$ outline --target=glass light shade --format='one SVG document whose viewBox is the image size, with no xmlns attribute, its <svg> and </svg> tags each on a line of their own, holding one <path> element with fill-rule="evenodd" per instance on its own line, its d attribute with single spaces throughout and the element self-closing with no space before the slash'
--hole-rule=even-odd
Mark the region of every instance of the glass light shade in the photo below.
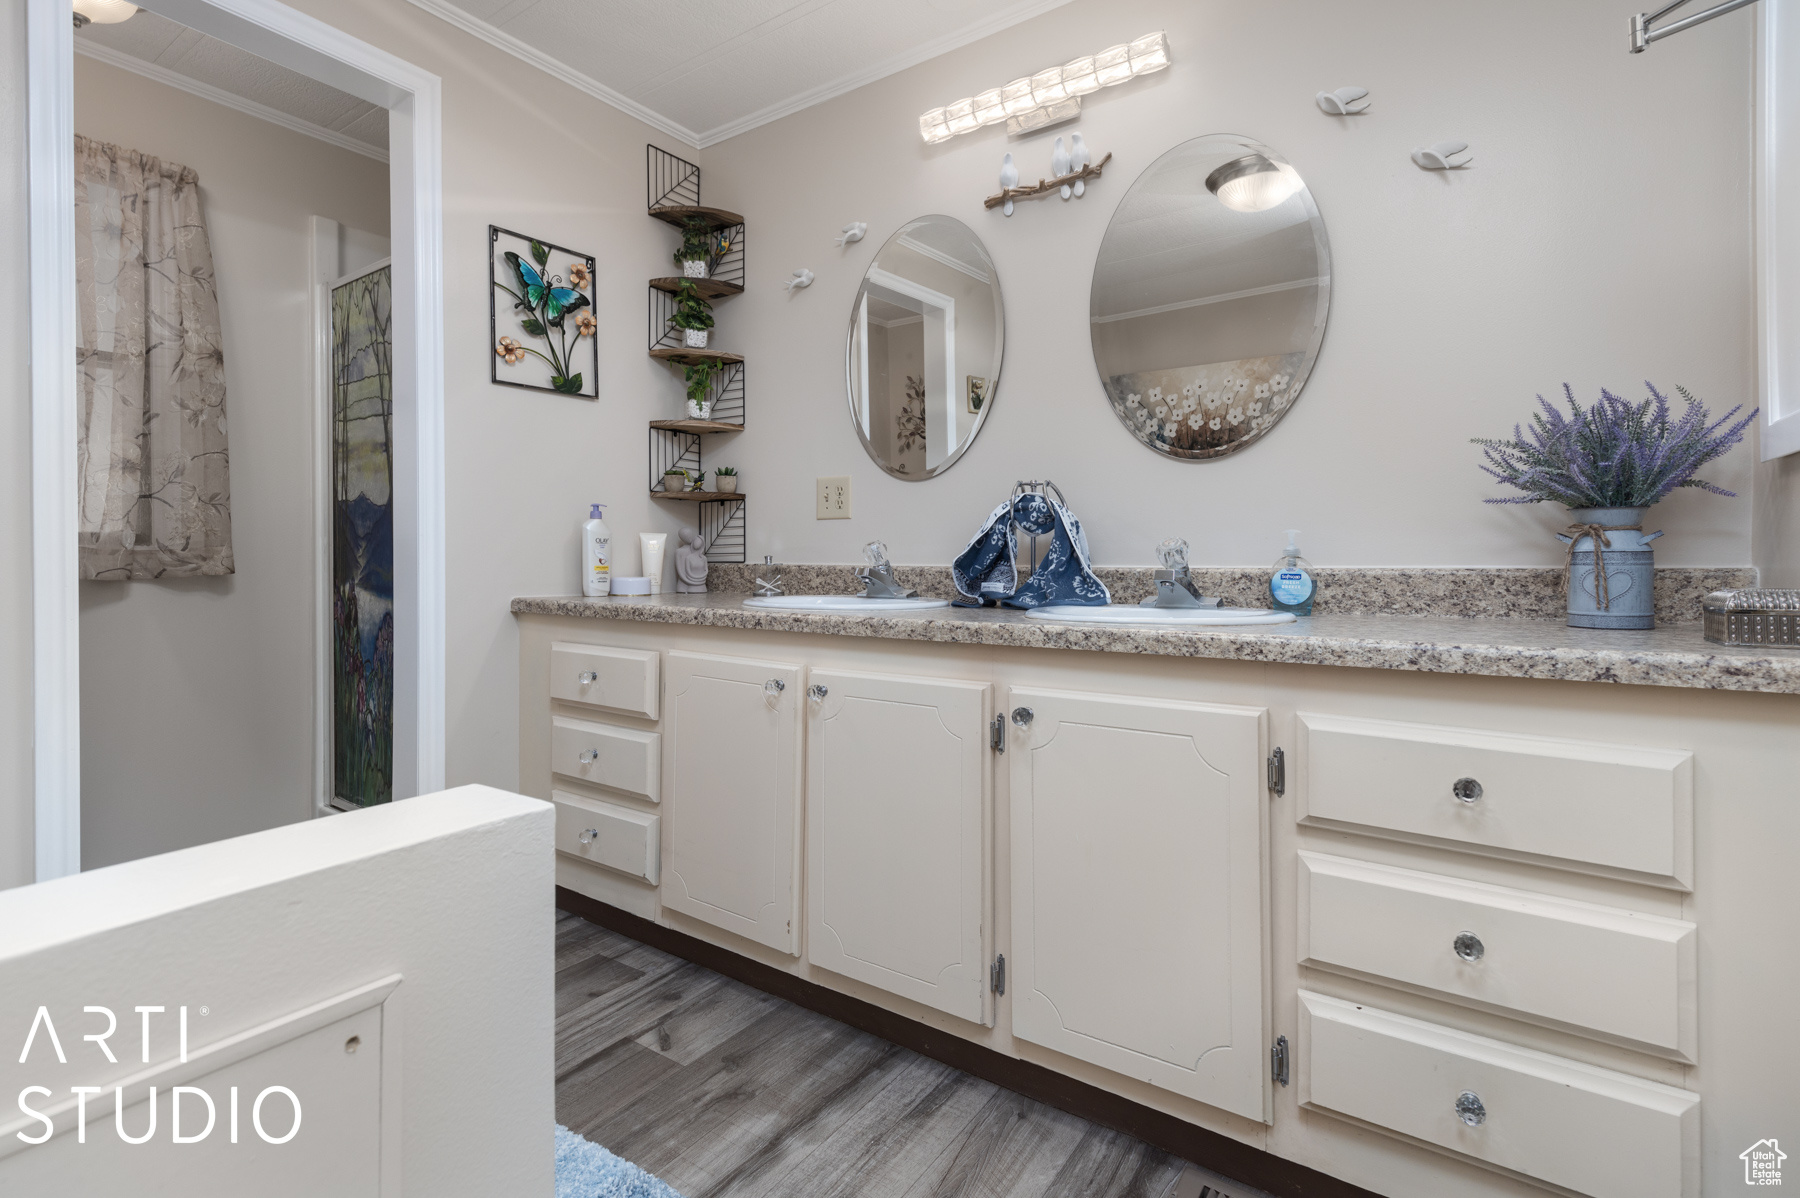
<svg viewBox="0 0 1800 1198">
<path fill-rule="evenodd" d="M 935 108 L 921 115 L 919 122 L 922 138 L 928 144 L 944 141 L 952 136 L 947 125 L 944 108 Z"/>
<path fill-rule="evenodd" d="M 73 7 L 74 12 L 97 24 L 109 24 L 122 22 L 136 15 L 139 10 L 137 4 L 129 0 L 74 0 Z"/>
<path fill-rule="evenodd" d="M 981 93 L 974 98 L 974 114 L 979 124 L 984 126 L 1004 121 L 1007 115 L 1002 101 L 1000 89 L 996 88 Z"/>
<path fill-rule="evenodd" d="M 1069 95 L 1076 96 L 1090 93 L 1099 89 L 1100 85 L 1095 73 L 1095 58 L 1091 55 L 1072 60 L 1062 67 L 1064 89 Z"/>
<path fill-rule="evenodd" d="M 955 135 L 970 131 L 980 126 L 974 115 L 974 102 L 972 98 L 958 101 L 945 107 L 945 118 L 950 134 Z"/>
<path fill-rule="evenodd" d="M 1129 46 L 1129 61 L 1133 75 L 1147 74 L 1167 67 L 1170 62 L 1168 46 L 1165 34 L 1159 31 L 1134 40 Z"/>
<path fill-rule="evenodd" d="M 1030 111 L 1040 106 L 1031 96 L 1031 79 L 1021 78 L 1008 83 L 1001 88 L 1003 108 L 1008 116 L 1013 116 Z"/>
<path fill-rule="evenodd" d="M 1062 68 L 1059 66 L 1046 69 L 1032 76 L 1030 80 L 1032 99 L 1041 107 L 1052 105 L 1066 98 L 1067 94 L 1063 84 Z"/>
<path fill-rule="evenodd" d="M 1128 80 L 1132 73 L 1130 63 L 1130 49 L 1128 45 L 1121 44 L 1102 51 L 1095 56 L 1095 68 L 1097 84 L 1101 87 L 1111 86 Z"/>
<path fill-rule="evenodd" d="M 1296 172 L 1284 165 L 1279 165 L 1263 155 L 1253 153 L 1233 160 L 1214 170 L 1206 179 L 1206 185 L 1224 205 L 1236 211 L 1249 213 L 1269 210 L 1281 204 L 1301 189 L 1303 184 Z"/>
<path fill-rule="evenodd" d="M 1007 127 L 1009 134 L 1014 136 L 1079 117 L 1081 102 L 1079 97 L 1069 97 L 1054 104 L 1034 109 L 1008 118 Z"/>
</svg>

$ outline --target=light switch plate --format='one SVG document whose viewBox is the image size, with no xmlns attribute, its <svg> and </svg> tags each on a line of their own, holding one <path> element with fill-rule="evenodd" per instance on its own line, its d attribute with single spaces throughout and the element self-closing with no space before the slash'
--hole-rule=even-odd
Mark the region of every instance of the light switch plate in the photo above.
<svg viewBox="0 0 1800 1198">
<path fill-rule="evenodd" d="M 817 478 L 816 505 L 816 518 L 820 520 L 851 518 L 850 476 L 831 476 Z"/>
</svg>

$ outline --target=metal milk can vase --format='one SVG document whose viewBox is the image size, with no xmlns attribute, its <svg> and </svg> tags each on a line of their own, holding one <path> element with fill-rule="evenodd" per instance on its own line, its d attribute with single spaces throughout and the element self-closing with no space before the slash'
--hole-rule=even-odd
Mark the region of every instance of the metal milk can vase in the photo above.
<svg viewBox="0 0 1800 1198">
<path fill-rule="evenodd" d="M 1570 509 L 1572 525 L 1557 536 L 1569 547 L 1565 575 L 1569 627 L 1598 629 L 1649 629 L 1654 627 L 1654 555 L 1650 544 L 1663 533 L 1642 531 L 1643 507 Z"/>
</svg>

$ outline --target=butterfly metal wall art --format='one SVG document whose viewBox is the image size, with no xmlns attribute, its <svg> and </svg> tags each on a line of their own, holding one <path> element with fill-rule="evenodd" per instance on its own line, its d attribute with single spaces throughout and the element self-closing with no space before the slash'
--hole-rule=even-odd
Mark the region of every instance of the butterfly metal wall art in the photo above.
<svg viewBox="0 0 1800 1198">
<path fill-rule="evenodd" d="M 597 322 L 594 314 L 595 258 L 495 226 L 490 226 L 490 339 L 493 382 L 590 398 L 597 398 Z"/>
</svg>

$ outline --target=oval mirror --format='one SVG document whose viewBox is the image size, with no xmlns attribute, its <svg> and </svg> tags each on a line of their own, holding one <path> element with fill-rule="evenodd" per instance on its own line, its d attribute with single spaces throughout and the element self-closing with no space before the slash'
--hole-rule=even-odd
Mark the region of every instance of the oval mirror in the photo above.
<svg viewBox="0 0 1800 1198">
<path fill-rule="evenodd" d="M 1131 186 L 1111 220 L 1099 250 L 1090 297 L 1091 334 L 1096 365 L 1112 409 L 1134 436 L 1161 454 L 1193 460 L 1223 457 L 1260 439 L 1292 408 L 1313 366 L 1325 331 L 1330 289 L 1330 257 L 1324 224 L 1306 185 L 1288 162 L 1268 146 L 1236 135 L 1207 135 L 1181 144 L 1154 161 Z"/>
<path fill-rule="evenodd" d="M 909 222 L 883 244 L 866 273 L 854 303 L 847 342 L 847 392 L 852 418 L 869 456 L 889 474 L 909 481 L 931 478 L 952 466 L 976 437 L 993 404 L 999 383 L 1004 337 L 1004 317 L 1000 285 L 991 259 L 978 236 L 959 220 L 933 214 Z"/>
</svg>

